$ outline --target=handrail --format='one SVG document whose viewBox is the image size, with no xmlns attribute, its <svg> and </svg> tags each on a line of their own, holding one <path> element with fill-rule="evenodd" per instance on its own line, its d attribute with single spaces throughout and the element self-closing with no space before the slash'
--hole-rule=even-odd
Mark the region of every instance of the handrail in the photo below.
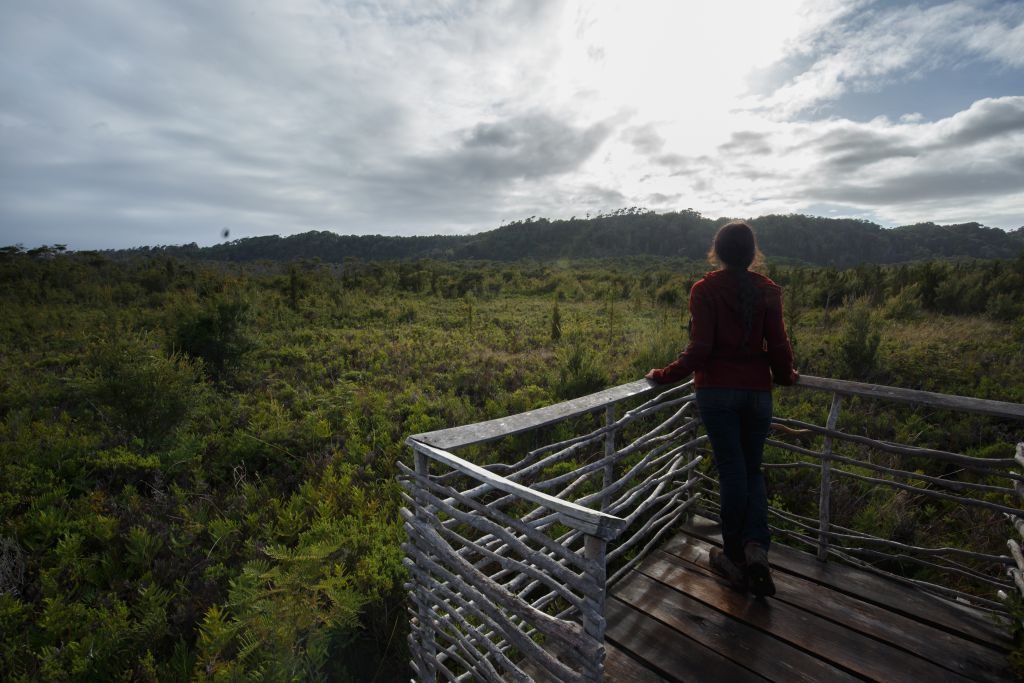
<svg viewBox="0 0 1024 683">
<path fill-rule="evenodd" d="M 410 436 L 408 442 L 413 440 L 447 450 L 451 450 L 487 442 L 558 422 L 603 408 L 631 398 L 646 396 L 664 386 L 642 379 L 607 389 L 589 395 L 501 418 L 418 434 Z"/>
<path fill-rule="evenodd" d="M 879 399 L 916 403 L 929 406 L 1009 418 L 1024 419 L 1024 404 L 952 395 L 844 380 L 802 375 L 795 387 L 831 391 L 846 395 L 853 395 Z"/>
<path fill-rule="evenodd" d="M 446 450 L 452 450 L 488 442 L 541 427 L 603 408 L 631 398 L 642 397 L 671 385 L 658 385 L 644 378 L 577 398 L 536 409 L 495 419 L 412 435 L 406 442 L 411 445 L 412 440 Z M 933 407 L 964 411 L 1001 417 L 1024 419 L 1024 405 L 1000 401 L 943 394 L 932 392 L 806 375 L 802 375 L 795 387 L 834 392 L 841 394 L 916 403 Z"/>
<path fill-rule="evenodd" d="M 612 540 L 624 530 L 627 524 L 626 519 L 587 508 L 579 505 L 524 486 L 430 445 L 411 437 L 406 442 L 419 452 L 460 472 L 469 475 L 487 486 L 538 504 L 555 512 L 566 525 L 590 535 L 594 535 L 606 540 Z"/>
</svg>

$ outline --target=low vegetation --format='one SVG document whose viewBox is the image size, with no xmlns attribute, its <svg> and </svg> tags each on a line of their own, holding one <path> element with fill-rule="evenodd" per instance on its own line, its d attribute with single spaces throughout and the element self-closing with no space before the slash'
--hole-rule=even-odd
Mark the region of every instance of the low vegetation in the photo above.
<svg viewBox="0 0 1024 683">
<path fill-rule="evenodd" d="M 179 260 L 163 254 L 112 260 L 102 255 L 9 249 L 0 254 L 0 603 L 0 680 L 318 680 L 385 681 L 406 679 L 406 613 L 395 461 L 409 456 L 402 440 L 413 433 L 515 413 L 640 377 L 650 367 L 667 363 L 686 341 L 686 291 L 706 268 L 696 261 L 647 259 L 562 264 L 416 261 L 228 265 Z M 1024 403 L 1024 259 L 831 268 L 774 266 L 768 273 L 786 287 L 789 324 L 802 372 Z M 867 411 L 859 420 L 921 445 L 942 442 L 1004 457 L 1012 430 L 998 424 L 979 435 L 972 421 L 931 424 L 927 415 L 906 415 L 897 425 Z M 891 524 L 893 499 L 861 499 L 857 511 L 868 523 Z M 800 417 L 823 410 L 800 393 L 779 391 L 779 409 Z M 972 528 L 943 529 L 943 534 L 971 534 Z"/>
</svg>

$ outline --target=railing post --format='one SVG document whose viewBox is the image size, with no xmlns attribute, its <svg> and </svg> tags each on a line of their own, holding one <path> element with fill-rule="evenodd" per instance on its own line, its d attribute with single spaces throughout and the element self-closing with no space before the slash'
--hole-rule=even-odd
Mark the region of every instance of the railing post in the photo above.
<svg viewBox="0 0 1024 683">
<path fill-rule="evenodd" d="M 604 468 L 603 477 L 603 490 L 606 492 L 615 479 L 614 463 L 610 460 L 616 451 L 616 430 L 611 430 L 606 433 L 604 441 L 604 453 L 607 460 Z M 616 412 L 615 405 L 612 404 L 605 407 L 605 426 L 610 427 L 616 421 Z M 607 495 L 601 498 L 600 510 L 604 511 L 608 508 L 609 502 Z"/>
<path fill-rule="evenodd" d="M 593 667 L 588 667 L 591 673 L 593 683 L 601 683 L 603 676 L 604 643 L 606 626 L 606 621 L 604 617 L 607 573 L 606 568 L 606 540 L 598 536 L 587 534 L 585 538 L 584 553 L 585 558 L 594 564 L 596 574 L 592 577 L 598 590 L 597 596 L 593 598 L 587 597 L 584 601 L 582 616 L 584 631 L 601 646 L 600 660 L 593 663 Z"/>
<path fill-rule="evenodd" d="M 416 586 L 417 594 L 419 629 L 419 644 L 422 655 L 420 659 L 423 670 L 419 671 L 420 680 L 426 683 L 435 683 L 437 679 L 436 660 L 437 656 L 432 611 L 429 605 L 429 593 L 424 586 Z M 429 457 L 418 449 L 414 449 L 415 461 L 415 470 L 418 475 L 425 478 L 429 477 Z M 430 514 L 420 500 L 416 500 L 415 515 L 423 521 Z M 420 552 L 427 553 L 426 548 L 421 548 Z"/>
<path fill-rule="evenodd" d="M 830 527 L 830 496 L 831 474 L 831 461 L 833 440 L 830 434 L 826 434 L 823 441 L 820 488 L 819 497 L 819 535 L 817 559 L 823 562 L 827 560 L 827 552 L 829 543 L 828 534 Z M 826 426 L 830 430 L 834 430 L 837 424 L 842 401 L 842 395 L 838 393 L 833 393 L 832 402 Z"/>
</svg>

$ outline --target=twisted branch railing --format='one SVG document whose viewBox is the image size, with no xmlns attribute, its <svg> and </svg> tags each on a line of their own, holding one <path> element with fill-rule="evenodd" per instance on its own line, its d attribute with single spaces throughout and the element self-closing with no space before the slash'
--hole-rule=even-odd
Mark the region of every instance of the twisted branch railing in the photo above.
<svg viewBox="0 0 1024 683">
<path fill-rule="evenodd" d="M 705 436 L 698 435 L 699 422 L 691 382 L 665 390 L 642 380 L 563 403 L 505 418 L 408 437 L 415 456 L 413 467 L 398 463 L 407 507 L 402 510 L 409 539 L 404 546 L 409 574 L 412 666 L 418 680 L 601 681 L 603 672 L 606 589 L 646 556 L 701 501 L 701 513 L 716 517 L 717 501 Z M 987 516 L 1007 515 L 1024 535 L 1018 504 L 1024 476 L 1009 468 L 1024 464 L 1020 446 L 1016 458 L 983 458 L 886 442 L 839 430 L 843 398 L 855 396 L 1024 420 L 1022 405 L 804 376 L 799 387 L 832 393 L 832 404 L 824 427 L 781 417 L 775 422 L 793 432 L 821 437 L 821 449 L 771 438 L 765 466 L 773 478 L 798 470 L 819 471 L 818 517 L 771 508 L 775 538 L 816 549 L 820 561 L 831 556 L 875 572 L 893 575 L 875 564 L 896 562 L 949 579 L 944 583 L 901 575 L 898 580 L 987 609 L 1005 611 L 1005 603 L 983 596 L 1024 589 L 1024 558 L 1016 541 L 1010 541 L 1011 557 L 984 549 L 918 545 L 837 525 L 832 518 L 832 490 L 847 483 L 890 488 L 942 506 L 970 506 Z M 958 469 L 936 477 L 911 466 L 872 462 L 873 454 L 884 454 L 889 460 L 945 463 Z M 474 451 L 471 459 L 451 453 L 461 449 Z M 531 447 L 542 436 L 554 443 Z"/>
</svg>

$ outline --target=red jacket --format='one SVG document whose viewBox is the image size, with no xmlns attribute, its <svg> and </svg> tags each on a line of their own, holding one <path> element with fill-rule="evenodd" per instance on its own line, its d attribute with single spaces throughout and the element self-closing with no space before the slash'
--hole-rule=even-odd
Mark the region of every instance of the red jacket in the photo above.
<svg viewBox="0 0 1024 683">
<path fill-rule="evenodd" d="M 782 290 L 772 280 L 757 273 L 749 273 L 756 287 L 752 323 L 747 343 L 743 345 L 743 329 L 739 293 L 741 272 L 718 270 L 709 273 L 692 287 L 689 298 L 690 322 L 690 339 L 687 347 L 673 363 L 648 375 L 656 383 L 669 383 L 681 380 L 694 373 L 696 388 L 724 388 L 770 390 L 773 384 L 790 385 L 797 381 L 799 375 L 793 366 L 793 353 L 782 319 Z"/>
</svg>

